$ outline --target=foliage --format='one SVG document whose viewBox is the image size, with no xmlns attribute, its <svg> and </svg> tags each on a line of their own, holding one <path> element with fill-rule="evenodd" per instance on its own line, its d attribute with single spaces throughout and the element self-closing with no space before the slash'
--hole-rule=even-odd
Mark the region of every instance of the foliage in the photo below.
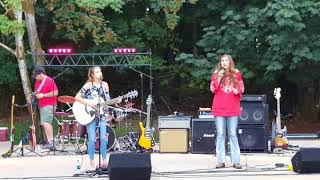
<svg viewBox="0 0 320 180">
<path fill-rule="evenodd" d="M 165 14 L 167 26 L 170 30 L 173 30 L 177 25 L 180 19 L 178 13 L 181 9 L 184 3 L 195 4 L 199 0 L 188 0 L 190 1 L 182 0 L 150 0 L 150 4 L 152 9 L 154 9 L 157 14 L 161 8 Z"/>
<path fill-rule="evenodd" d="M 0 15 L 0 34 L 3 34 L 7 36 L 10 35 L 17 33 L 22 33 L 24 32 L 24 28 L 23 25 L 22 25 L 15 20 L 10 20 L 7 16 L 3 15 Z"/>
<path fill-rule="evenodd" d="M 113 10 L 117 12 L 121 12 L 121 8 L 124 2 L 121 0 L 105 0 L 101 1 L 93 0 L 84 0 L 86 1 L 73 0 L 67 1 L 59 0 L 46 1 L 46 3 L 48 12 L 53 13 L 52 20 L 55 24 L 56 32 L 54 32 L 54 37 L 59 38 L 63 37 L 76 43 L 78 43 L 82 40 L 92 42 L 97 45 L 104 43 L 113 43 L 116 41 L 115 34 L 109 27 L 109 21 L 105 19 L 102 13 L 103 10 L 109 7 Z"/>
<path fill-rule="evenodd" d="M 125 4 L 124 0 L 76 0 L 76 3 L 81 7 L 87 8 L 90 9 L 98 9 L 102 10 L 108 7 L 112 7 L 110 8 L 117 12 L 121 12 L 121 9 L 124 4 Z"/>
<path fill-rule="evenodd" d="M 319 61 L 320 54 L 319 39 L 319 22 L 315 19 L 319 19 L 320 7 L 320 2 L 316 2 L 312 0 L 303 1 L 295 0 L 279 1 L 275 0 L 264 3 L 255 4 L 254 1 L 245 4 L 243 8 L 239 8 L 239 5 L 220 3 L 220 9 L 212 9 L 221 13 L 221 18 L 217 21 L 203 29 L 204 33 L 201 40 L 197 44 L 205 53 L 205 58 L 200 55 L 193 59 L 195 57 L 182 54 L 176 59 L 185 63 L 190 63 L 196 68 L 202 68 L 206 73 L 202 72 L 201 75 L 193 72 L 195 79 L 203 75 L 210 76 L 213 67 L 202 66 L 206 62 L 209 64 L 216 62 L 220 55 L 227 53 L 231 54 L 235 60 L 238 68 L 242 70 L 245 79 L 262 79 L 260 82 L 275 81 L 280 74 L 290 70 L 294 70 L 298 66 L 310 62 L 315 62 Z M 212 6 L 209 2 L 208 7 Z"/>
<path fill-rule="evenodd" d="M 24 24 L 21 24 L 16 21 L 13 14 L 14 10 L 22 10 L 21 2 L 17 0 L 6 0 L 2 2 L 4 6 L 0 6 L 4 10 L 4 14 L 0 14 L 0 34 L 2 35 L 0 41 L 4 44 L 11 48 L 15 47 L 14 40 L 14 36 L 16 33 L 23 34 L 24 32 Z M 15 57 L 6 50 L 2 48 L 0 50 L 0 85 L 8 86 L 10 88 L 17 88 L 20 83 L 18 67 Z"/>
</svg>

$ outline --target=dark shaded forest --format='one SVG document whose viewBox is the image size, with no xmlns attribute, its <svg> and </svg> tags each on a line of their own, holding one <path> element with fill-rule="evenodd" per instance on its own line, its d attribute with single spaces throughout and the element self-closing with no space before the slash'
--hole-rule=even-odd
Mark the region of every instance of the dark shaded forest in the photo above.
<svg viewBox="0 0 320 180">
<path fill-rule="evenodd" d="M 134 0 L 127 1 L 121 0 L 110 1 L 83 0 L 85 1 L 70 0 L 66 1 L 62 0 L 24 1 L 32 4 L 22 4 L 20 11 L 24 12 L 22 27 L 11 13 L 19 10 L 19 6 L 13 6 L 16 1 L 12 0 L 0 6 L 0 41 L 2 45 L 0 51 L 0 116 L 4 121 L 9 119 L 11 96 L 15 93 L 17 105 L 27 103 L 25 87 L 33 88 L 33 81 L 30 76 L 35 65 L 35 60 L 32 55 L 38 48 L 46 52 L 48 48 L 63 47 L 71 47 L 74 53 L 93 53 L 112 52 L 112 48 L 123 47 L 135 47 L 141 52 L 152 51 L 152 90 L 154 102 L 153 111 L 155 115 L 167 115 L 177 111 L 190 115 L 196 116 L 200 107 L 211 107 L 212 97 L 209 88 L 210 79 L 214 68 L 220 56 L 227 53 L 233 57 L 237 67 L 242 73 L 244 80 L 246 94 L 267 94 L 270 121 L 275 118 L 276 102 L 273 93 L 275 87 L 281 87 L 281 111 L 283 115 L 292 114 L 286 123 L 292 125 L 292 129 L 315 129 L 320 127 L 320 82 L 319 78 L 320 56 L 320 2 L 316 0 L 258 0 L 237 1 L 233 0 Z M 134 101 L 136 108 L 140 108 L 150 91 L 149 78 L 127 68 L 123 67 L 103 67 L 104 79 L 109 82 L 112 95 L 116 96 L 125 93 L 129 90 L 136 89 L 144 93 L 144 97 L 139 97 Z M 75 95 L 87 78 L 87 67 L 72 67 L 55 79 L 59 88 L 59 95 Z M 17 57 L 12 55 L 5 46 L 17 51 L 15 37 L 18 32 L 24 32 L 23 37 L 26 71 L 30 79 L 30 85 L 23 86 L 21 70 L 20 66 L 17 62 Z M 40 44 L 35 46 L 31 43 L 33 38 L 26 12 L 30 12 L 33 7 L 37 34 Z M 56 77 L 64 68 L 50 68 L 46 67 L 46 71 L 49 76 Z M 136 68 L 143 73 L 148 72 L 148 68 Z M 17 111 L 17 115 L 25 115 L 25 111 Z"/>
</svg>

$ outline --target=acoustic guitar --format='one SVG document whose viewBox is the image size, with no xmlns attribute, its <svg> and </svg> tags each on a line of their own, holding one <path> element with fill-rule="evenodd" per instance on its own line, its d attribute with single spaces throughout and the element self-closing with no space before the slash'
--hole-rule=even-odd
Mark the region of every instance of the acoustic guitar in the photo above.
<svg viewBox="0 0 320 180">
<path fill-rule="evenodd" d="M 98 109 L 94 109 L 89 106 L 88 106 L 77 101 L 75 101 L 72 107 L 73 115 L 74 113 L 75 118 L 79 124 L 84 125 L 86 125 L 93 121 L 99 111 L 101 113 L 99 114 L 104 114 L 104 108 L 117 103 L 119 97 L 123 98 L 121 99 L 130 98 L 134 98 L 138 96 L 138 92 L 137 90 L 133 90 L 131 91 L 130 91 L 126 94 L 113 99 L 108 100 L 106 101 L 102 98 L 100 97 L 90 100 L 87 99 L 86 101 L 89 101 L 97 104 Z"/>
</svg>

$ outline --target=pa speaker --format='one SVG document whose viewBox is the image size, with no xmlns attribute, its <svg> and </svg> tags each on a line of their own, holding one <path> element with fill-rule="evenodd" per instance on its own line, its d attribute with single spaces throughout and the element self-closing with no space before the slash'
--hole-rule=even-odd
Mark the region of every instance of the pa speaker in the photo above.
<svg viewBox="0 0 320 180">
<path fill-rule="evenodd" d="M 268 116 L 269 112 L 269 108 L 268 104 L 264 103 L 266 102 L 266 96 L 264 95 L 244 95 L 241 100 L 240 105 L 242 109 L 242 110 L 239 117 L 239 124 L 247 124 L 262 125 L 266 125 L 268 122 L 269 117 Z"/>
<path fill-rule="evenodd" d="M 301 173 L 320 173 L 320 148 L 303 148 L 296 152 L 296 154 L 292 157 L 291 162 L 292 163 L 294 172 Z"/>
<path fill-rule="evenodd" d="M 110 180 L 129 180 L 127 179 L 134 180 L 150 180 L 151 174 L 151 161 L 150 154 L 144 153 L 121 153 L 119 154 L 111 154 L 109 160 L 109 176 Z"/>
<path fill-rule="evenodd" d="M 249 125 L 239 125 L 238 128 L 238 139 L 239 145 L 241 152 L 267 152 L 268 148 L 268 137 L 267 133 L 266 128 L 265 126 Z"/>
<path fill-rule="evenodd" d="M 213 118 L 202 118 L 196 119 L 198 118 L 193 118 L 192 121 L 192 153 L 207 154 L 211 154 L 215 153 L 215 149 L 216 131 Z"/>
</svg>

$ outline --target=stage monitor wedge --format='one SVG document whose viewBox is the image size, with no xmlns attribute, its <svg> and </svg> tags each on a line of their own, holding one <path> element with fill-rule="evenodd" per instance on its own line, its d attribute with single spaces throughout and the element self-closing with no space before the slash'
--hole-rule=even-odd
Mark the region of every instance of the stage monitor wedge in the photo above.
<svg viewBox="0 0 320 180">
<path fill-rule="evenodd" d="M 118 154 L 110 154 L 109 163 L 109 168 L 108 166 L 110 180 L 150 180 L 152 168 L 151 170 L 151 159 L 150 154 L 146 153 L 120 153 Z"/>
<path fill-rule="evenodd" d="M 301 173 L 320 173 L 320 148 L 301 148 L 300 150 L 296 152 L 296 154 L 292 157 L 291 161 L 293 168 L 294 172 Z"/>
</svg>

